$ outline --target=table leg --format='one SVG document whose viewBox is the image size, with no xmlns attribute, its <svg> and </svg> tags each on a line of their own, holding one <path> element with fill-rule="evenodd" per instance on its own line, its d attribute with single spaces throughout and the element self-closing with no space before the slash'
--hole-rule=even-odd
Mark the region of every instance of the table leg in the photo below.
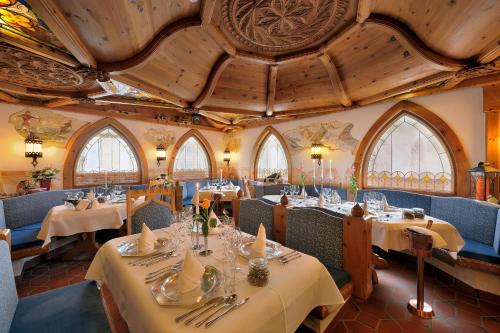
<svg viewBox="0 0 500 333">
<path fill-rule="evenodd" d="M 389 268 L 389 264 L 388 263 L 385 259 L 374 253 L 372 253 L 372 261 L 376 269 L 385 269 Z"/>
</svg>

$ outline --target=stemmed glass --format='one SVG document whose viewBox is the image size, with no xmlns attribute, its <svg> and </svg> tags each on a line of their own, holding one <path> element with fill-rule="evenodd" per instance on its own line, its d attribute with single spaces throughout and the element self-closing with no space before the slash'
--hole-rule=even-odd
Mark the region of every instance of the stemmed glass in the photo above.
<svg viewBox="0 0 500 333">
<path fill-rule="evenodd" d="M 332 190 L 332 194 L 331 199 L 332 204 L 340 204 L 341 202 L 341 198 L 337 191 L 336 190 Z"/>
<path fill-rule="evenodd" d="M 322 189 L 322 193 L 324 197 L 325 201 L 325 202 L 330 203 L 331 201 L 332 189 L 327 187 L 325 187 Z"/>
</svg>

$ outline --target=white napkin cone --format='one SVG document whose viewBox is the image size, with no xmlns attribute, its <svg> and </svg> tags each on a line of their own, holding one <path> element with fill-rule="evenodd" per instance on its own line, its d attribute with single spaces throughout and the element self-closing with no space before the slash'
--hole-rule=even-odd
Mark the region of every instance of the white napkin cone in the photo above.
<svg viewBox="0 0 500 333">
<path fill-rule="evenodd" d="M 92 201 L 92 205 L 91 209 L 96 209 L 100 207 L 100 203 L 99 203 L 97 198 L 94 198 Z"/>
<path fill-rule="evenodd" d="M 217 228 L 221 223 L 219 219 L 213 210 L 212 210 L 209 215 L 208 221 L 209 225 L 209 230 L 208 228 L 209 234 L 217 234 Z M 210 221 L 212 218 L 216 219 L 217 223 L 215 228 L 212 228 L 210 225 Z"/>
<path fill-rule="evenodd" d="M 230 181 L 228 187 L 229 189 L 233 189 L 234 188 L 234 184 Z"/>
<path fill-rule="evenodd" d="M 389 211 L 390 209 L 389 205 L 385 196 L 384 195 L 383 200 L 384 211 Z"/>
<path fill-rule="evenodd" d="M 363 217 L 365 217 L 369 215 L 368 208 L 367 200 L 366 202 L 365 200 L 362 207 L 364 211 Z"/>
<path fill-rule="evenodd" d="M 155 245 L 156 240 L 157 242 L 157 237 L 149 228 L 144 222 L 142 225 L 141 235 L 138 242 L 139 250 L 141 252 L 148 252 L 153 250 Z"/>
<path fill-rule="evenodd" d="M 245 198 L 250 199 L 251 199 L 251 195 L 249 187 L 247 182 L 244 182 L 243 187 L 244 185 Z"/>
<path fill-rule="evenodd" d="M 77 204 L 78 205 L 74 208 L 78 211 L 86 210 L 90 204 L 91 201 L 87 199 L 83 199 Z"/>
<path fill-rule="evenodd" d="M 266 233 L 265 228 L 262 223 L 260 224 L 257 235 L 256 239 L 253 243 L 251 247 L 252 250 L 255 256 L 258 257 L 262 258 L 266 257 Z"/>
<path fill-rule="evenodd" d="M 185 256 L 183 267 L 183 269 L 179 275 L 178 280 L 178 289 L 181 293 L 185 293 L 190 291 L 200 286 L 201 282 L 205 269 L 201 264 L 193 255 L 191 251 L 187 250 Z"/>
<path fill-rule="evenodd" d="M 433 240 L 433 248 L 442 248 L 446 246 L 447 244 L 440 234 L 436 232 L 426 228 L 417 226 L 412 226 L 407 228 L 408 229 L 422 234 L 431 235 Z"/>
<path fill-rule="evenodd" d="M 87 198 L 88 199 L 92 201 L 94 198 L 95 200 L 95 195 L 93 191 L 92 191 L 88 193 Z"/>
<path fill-rule="evenodd" d="M 322 194 L 320 194 L 318 200 L 317 206 L 320 208 L 324 208 L 324 198 Z"/>
</svg>

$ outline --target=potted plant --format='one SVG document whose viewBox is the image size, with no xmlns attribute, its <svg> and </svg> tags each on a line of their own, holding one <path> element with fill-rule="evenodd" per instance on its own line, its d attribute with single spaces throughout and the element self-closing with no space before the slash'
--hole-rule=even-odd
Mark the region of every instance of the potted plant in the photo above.
<svg viewBox="0 0 500 333">
<path fill-rule="evenodd" d="M 299 169 L 298 167 L 296 170 L 298 173 L 299 181 L 301 189 L 300 190 L 300 197 L 301 199 L 305 199 L 306 197 L 305 184 L 307 177 L 306 171 L 305 173 L 302 163 Z"/>
<path fill-rule="evenodd" d="M 39 182 L 41 188 L 46 188 L 48 192 L 49 189 L 50 191 L 51 184 L 51 180 L 54 179 L 59 172 L 59 170 L 54 168 L 47 167 L 40 170 L 36 170 L 32 171 L 32 179 Z"/>
<path fill-rule="evenodd" d="M 211 204 L 210 200 L 206 199 L 199 205 L 202 208 L 199 213 L 195 215 L 195 222 L 202 224 L 202 233 L 204 237 L 204 250 L 200 252 L 200 255 L 205 256 L 211 255 L 212 251 L 208 249 L 208 242 L 209 228 L 215 228 L 217 225 L 217 220 L 210 217 L 213 209 L 213 205 L 215 204 L 216 200 Z"/>
</svg>

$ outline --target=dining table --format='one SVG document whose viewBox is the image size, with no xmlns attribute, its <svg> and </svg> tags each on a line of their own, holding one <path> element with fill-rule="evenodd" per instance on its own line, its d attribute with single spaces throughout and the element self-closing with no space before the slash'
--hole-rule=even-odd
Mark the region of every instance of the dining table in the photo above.
<svg viewBox="0 0 500 333">
<path fill-rule="evenodd" d="M 99 230 L 108 229 L 120 229 L 127 216 L 126 207 L 126 201 L 122 200 L 117 201 L 109 200 L 104 203 L 92 205 L 91 209 L 77 210 L 71 205 L 60 205 L 52 207 L 44 218 L 41 228 L 36 238 L 44 241 L 43 247 L 50 245 L 52 237 L 61 236 L 68 236 L 83 233 L 92 233 Z"/>
<path fill-rule="evenodd" d="M 372 220 L 372 244 L 386 251 L 390 250 L 401 251 L 409 249 L 409 244 L 406 232 L 407 227 L 426 227 L 429 220 L 432 220 L 431 230 L 441 236 L 445 243 L 442 247 L 451 252 L 459 252 L 466 243 L 456 228 L 449 222 L 426 215 L 422 218 L 409 219 L 404 217 L 402 209 L 395 207 L 391 207 L 391 209 L 377 214 L 372 214 L 365 216 Z M 323 208 L 329 210 L 343 214 L 348 215 L 355 203 L 351 201 L 345 201 L 336 204 L 324 203 Z M 289 197 L 289 205 L 295 207 L 318 207 L 318 198 L 314 197 L 310 197 L 304 200 Z M 275 203 L 279 203 L 282 195 L 267 195 L 262 198 Z"/>
<path fill-rule="evenodd" d="M 181 243 L 176 252 L 178 256 L 174 258 L 168 258 L 150 267 L 128 265 L 138 258 L 122 257 L 117 249 L 125 241 L 140 237 L 135 235 L 110 240 L 100 248 L 90 266 L 85 279 L 95 280 L 101 287 L 104 283 L 110 291 L 121 315 L 127 324 L 130 332 L 150 333 L 197 332 L 206 331 L 224 333 L 268 332 L 279 333 L 295 332 L 312 310 L 318 306 L 327 306 L 332 314 L 337 312 L 345 302 L 337 286 L 324 265 L 317 258 L 304 254 L 285 265 L 276 259 L 271 259 L 268 264 L 270 273 L 268 285 L 261 287 L 253 286 L 246 280 L 249 269 L 248 259 L 240 255 L 236 258 L 237 271 L 235 292 L 240 300 L 250 298 L 244 305 L 227 315 L 208 328 L 202 327 L 187 326 L 182 322 L 176 323 L 175 318 L 191 309 L 191 307 L 174 306 L 160 306 L 152 293 L 151 284 L 145 283 L 145 278 L 149 272 L 157 270 L 163 266 L 174 264 L 186 255 L 186 251 L 192 251 L 196 258 L 204 266 L 210 265 L 222 272 L 224 254 L 222 237 L 217 234 L 208 236 L 208 247 L 214 252 L 208 256 L 199 255 L 199 250 L 191 250 L 190 236 L 185 235 L 181 236 Z M 173 226 L 153 231 L 159 237 L 168 238 Z M 224 294 L 222 287 L 213 296 L 219 296 Z M 291 253 L 290 249 L 282 247 L 282 253 Z"/>
<path fill-rule="evenodd" d="M 212 186 L 205 186 L 199 190 L 199 197 L 200 201 L 207 199 L 209 200 L 213 200 L 215 194 L 221 194 L 221 201 L 231 201 L 238 198 L 238 193 L 241 187 L 237 186 L 224 186 L 220 187 Z"/>
</svg>

